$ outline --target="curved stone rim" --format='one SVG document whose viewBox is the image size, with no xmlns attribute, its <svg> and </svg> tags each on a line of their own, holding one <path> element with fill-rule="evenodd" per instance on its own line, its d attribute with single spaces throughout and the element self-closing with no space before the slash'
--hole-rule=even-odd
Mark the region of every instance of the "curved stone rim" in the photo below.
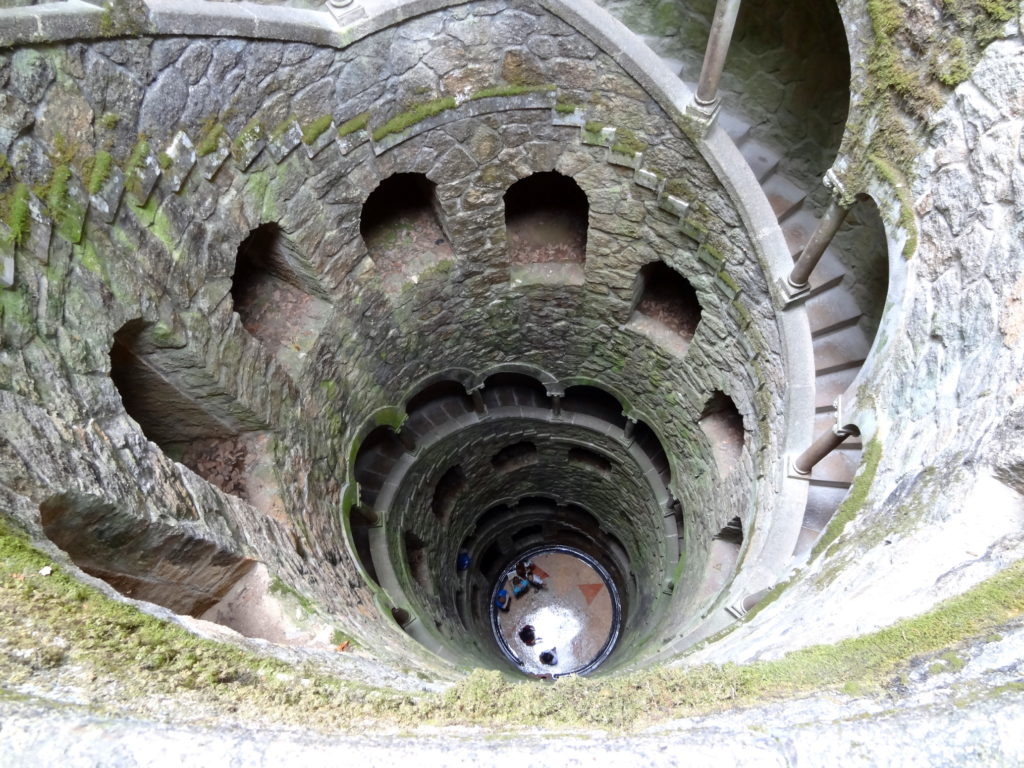
<svg viewBox="0 0 1024 768">
<path fill-rule="evenodd" d="M 581 560 L 594 569 L 601 578 L 611 598 L 612 610 L 612 621 L 608 639 L 593 659 L 577 669 L 552 674 L 552 678 L 576 674 L 586 674 L 594 670 L 606 660 L 615 649 L 621 626 L 621 605 L 618 589 L 610 575 L 601 563 L 586 553 L 573 547 L 562 545 L 545 545 L 525 550 L 503 566 L 500 573 L 505 574 L 520 560 L 542 554 L 555 553 L 568 554 Z M 492 633 L 499 648 L 508 660 L 518 667 L 522 667 L 522 662 L 509 647 L 499 628 L 497 611 L 494 602 L 501 580 L 495 583 L 490 595 L 489 611 Z"/>
</svg>

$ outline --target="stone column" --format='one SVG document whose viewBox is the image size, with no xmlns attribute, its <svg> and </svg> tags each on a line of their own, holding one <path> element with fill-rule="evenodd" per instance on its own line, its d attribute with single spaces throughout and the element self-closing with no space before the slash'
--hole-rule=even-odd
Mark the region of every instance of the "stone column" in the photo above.
<svg viewBox="0 0 1024 768">
<path fill-rule="evenodd" d="M 475 389 L 470 392 L 474 411 L 476 414 L 481 415 L 485 413 L 486 407 L 480 389 Z"/>
<path fill-rule="evenodd" d="M 623 429 L 625 440 L 632 440 L 635 431 L 636 421 L 628 417 L 626 423 Z"/>
<path fill-rule="evenodd" d="M 849 207 L 842 205 L 833 197 L 825 213 L 820 220 L 816 229 L 803 249 L 787 280 L 788 287 L 793 295 L 807 290 L 809 277 L 845 219 L 849 211 Z"/>
<path fill-rule="evenodd" d="M 797 458 L 793 462 L 793 470 L 797 476 L 809 476 L 814 466 L 823 459 L 849 437 L 858 434 L 851 428 L 840 428 L 837 424 L 821 435 Z"/>
<path fill-rule="evenodd" d="M 715 118 L 719 105 L 718 90 L 739 9 L 741 0 L 718 0 L 716 6 L 694 102 L 696 109 L 693 116 L 701 117 L 709 123 Z"/>
<path fill-rule="evenodd" d="M 561 413 L 562 395 L 550 395 L 551 399 L 551 409 L 553 418 L 559 418 Z"/>
<path fill-rule="evenodd" d="M 417 447 L 414 435 L 408 429 L 400 429 L 397 433 L 398 440 L 406 451 L 410 453 L 415 453 Z"/>
</svg>

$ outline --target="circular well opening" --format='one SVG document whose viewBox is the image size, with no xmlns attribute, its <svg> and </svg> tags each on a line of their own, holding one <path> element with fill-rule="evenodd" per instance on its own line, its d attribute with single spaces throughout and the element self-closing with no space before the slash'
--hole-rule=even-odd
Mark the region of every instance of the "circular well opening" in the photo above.
<svg viewBox="0 0 1024 768">
<path fill-rule="evenodd" d="M 491 625 L 495 640 L 505 657 L 527 675 L 556 677 L 568 674 L 585 674 L 597 668 L 612 652 L 618 637 L 621 620 L 621 603 L 615 583 L 605 568 L 595 559 L 582 551 L 566 546 L 545 546 L 523 552 L 503 568 L 492 590 L 490 608 Z M 539 576 L 544 586 L 529 585 L 524 589 L 516 589 L 517 567 L 521 563 L 532 563 L 534 576 Z M 508 595 L 508 610 L 499 609 L 502 590 Z"/>
</svg>

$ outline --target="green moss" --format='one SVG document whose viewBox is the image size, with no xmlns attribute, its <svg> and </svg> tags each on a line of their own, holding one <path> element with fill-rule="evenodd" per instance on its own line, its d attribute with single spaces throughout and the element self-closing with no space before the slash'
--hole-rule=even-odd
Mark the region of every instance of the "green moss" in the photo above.
<svg viewBox="0 0 1024 768">
<path fill-rule="evenodd" d="M 317 613 L 317 609 L 315 603 L 284 582 L 276 576 L 272 580 L 269 590 L 271 594 L 290 598 L 297 602 L 304 612 L 311 615 Z"/>
<path fill-rule="evenodd" d="M 160 168 L 166 171 L 172 167 L 173 163 L 173 158 L 165 152 L 162 151 L 157 154 L 157 160 Z"/>
<path fill-rule="evenodd" d="M 336 647 L 347 643 L 348 650 L 358 647 L 358 642 L 349 634 L 337 628 L 332 632 L 331 641 Z"/>
<path fill-rule="evenodd" d="M 734 292 L 737 293 L 741 290 L 738 285 L 729 273 L 724 270 L 718 271 L 718 278 Z"/>
<path fill-rule="evenodd" d="M 117 126 L 120 121 L 120 115 L 113 112 L 107 112 L 100 116 L 97 121 L 98 126 L 105 130 L 112 130 Z"/>
<path fill-rule="evenodd" d="M 432 117 L 456 106 L 454 97 L 444 97 L 421 104 L 395 116 L 382 125 L 373 130 L 372 137 L 374 141 L 378 141 L 391 134 L 398 133 L 428 118 Z"/>
<path fill-rule="evenodd" d="M 339 138 L 344 137 L 361 130 L 365 129 L 369 120 L 370 112 L 364 112 L 344 122 L 338 127 L 337 134 Z"/>
<path fill-rule="evenodd" d="M 126 172 L 129 176 L 142 167 L 150 153 L 150 147 L 148 141 L 145 137 L 140 137 L 136 143 L 128 159 L 126 167 Z"/>
<path fill-rule="evenodd" d="M 810 559 L 813 560 L 826 550 L 829 545 L 839 537 L 849 522 L 855 518 L 865 504 L 875 478 L 882 454 L 881 443 L 876 437 L 865 447 L 861 471 L 856 477 L 846 497 L 830 521 L 826 529 L 812 550 Z"/>
<path fill-rule="evenodd" d="M 329 114 L 324 115 L 303 127 L 302 132 L 302 139 L 305 144 L 310 145 L 314 143 L 329 128 L 333 122 L 333 116 Z"/>
<path fill-rule="evenodd" d="M 574 113 L 579 108 L 575 104 L 564 102 L 559 102 L 555 104 L 554 109 L 557 113 L 566 115 Z"/>
<path fill-rule="evenodd" d="M 601 133 L 604 127 L 603 123 L 596 121 L 587 121 L 584 125 L 584 131 L 592 134 L 596 134 Z"/>
<path fill-rule="evenodd" d="M 665 193 L 680 199 L 684 200 L 689 199 L 691 187 L 687 182 L 679 178 L 670 178 L 666 180 L 664 188 Z"/>
<path fill-rule="evenodd" d="M 475 92 L 470 96 L 470 100 L 475 100 L 492 97 L 507 97 L 538 92 L 547 92 L 555 90 L 555 86 L 551 84 L 527 85 L 501 85 L 489 87 Z"/>
<path fill-rule="evenodd" d="M 221 137 L 224 133 L 226 127 L 221 123 L 217 122 L 207 127 L 196 146 L 196 150 L 197 156 L 202 157 L 214 153 L 218 147 Z"/>
<path fill-rule="evenodd" d="M 94 195 L 100 192 L 106 182 L 109 178 L 112 167 L 113 159 L 110 153 L 101 149 L 96 154 L 93 161 L 88 184 L 88 191 L 90 195 Z"/>
<path fill-rule="evenodd" d="M 940 656 L 941 660 L 946 664 L 949 671 L 954 673 L 960 671 L 966 665 L 966 661 L 958 654 L 952 651 L 948 651 Z"/>
<path fill-rule="evenodd" d="M 234 145 L 236 152 L 241 152 L 253 143 L 257 141 L 263 136 L 264 130 L 257 118 L 252 118 L 246 125 L 237 137 L 235 138 Z"/>
<path fill-rule="evenodd" d="M 627 128 L 616 128 L 615 143 L 612 147 L 612 151 L 627 155 L 631 155 L 640 153 L 647 149 L 647 144 L 639 139 L 633 131 Z"/>
<path fill-rule="evenodd" d="M 906 179 L 902 172 L 879 156 L 873 155 L 869 158 L 882 177 L 887 181 L 896 193 L 900 207 L 899 224 L 907 233 L 907 239 L 902 252 L 905 259 L 909 259 L 916 251 L 919 240 L 919 236 L 913 204 Z"/>
<path fill-rule="evenodd" d="M 103 275 L 103 267 L 95 248 L 92 244 L 87 241 L 74 247 L 74 259 L 86 269 L 98 275 Z"/>
<path fill-rule="evenodd" d="M 1018 561 L 990 579 L 924 613 L 865 636 L 799 650 L 776 660 L 742 665 L 730 664 L 648 669 L 612 678 L 562 678 L 541 689 L 531 681 L 512 681 L 497 671 L 477 670 L 443 694 L 410 694 L 338 681 L 310 667 L 299 668 L 234 647 L 196 638 L 176 625 L 153 618 L 79 583 L 58 567 L 45 577 L 38 570 L 53 563 L 0 519 L 0 626 L 8 652 L 0 656 L 0 675 L 13 686 L 30 679 L 39 669 L 70 666 L 78 679 L 97 679 L 104 693 L 123 713 L 156 697 L 170 699 L 187 689 L 189 707 L 199 704 L 208 712 L 250 722 L 307 724 L 314 719 L 323 728 L 360 727 L 376 722 L 400 725 L 453 724 L 496 726 L 643 728 L 653 722 L 741 707 L 827 689 L 861 695 L 876 693 L 904 675 L 920 654 L 943 654 L 975 638 L 984 637 L 1024 615 L 1024 561 Z M 994 692 L 995 696 L 1021 690 L 1018 683 Z M 61 637 L 62 648 L 44 641 L 49 637 Z M 276 589 L 297 594 L 282 583 Z"/>
<path fill-rule="evenodd" d="M 895 186 L 908 177 L 919 152 L 917 135 L 928 129 L 928 116 L 944 102 L 946 90 L 966 80 L 988 44 L 1001 35 L 1006 22 L 1014 17 L 1018 6 L 1016 0 L 943 0 L 940 15 L 910 18 L 908 5 L 898 0 L 868 0 L 867 6 L 873 34 L 865 64 L 870 77 L 860 80 L 856 116 L 845 132 L 853 141 L 843 152 L 857 160 L 844 177 L 848 203 L 853 203 L 854 195 L 865 187 L 869 178 L 875 175 Z M 903 254 L 908 257 L 916 248 L 917 234 L 908 224 L 905 206 L 901 198 L 901 225 L 907 227 L 911 237 Z M 921 39 L 942 40 L 942 46 L 931 46 L 940 53 L 929 57 L 919 55 Z M 890 169 L 891 173 L 879 172 L 879 161 Z M 902 199 L 905 192 L 898 185 L 895 189 Z"/>
<path fill-rule="evenodd" d="M 275 126 L 271 130 L 268 137 L 272 140 L 279 140 L 297 121 L 294 115 L 290 115 Z"/>
<path fill-rule="evenodd" d="M 10 243 L 14 245 L 22 245 L 29 234 L 30 226 L 29 196 L 31 192 L 25 183 L 18 183 L 5 200 L 4 213 L 4 221 L 10 231 L 7 236 Z"/>
<path fill-rule="evenodd" d="M 7 181 L 13 175 L 13 169 L 6 155 L 0 154 L 0 184 Z"/>
</svg>

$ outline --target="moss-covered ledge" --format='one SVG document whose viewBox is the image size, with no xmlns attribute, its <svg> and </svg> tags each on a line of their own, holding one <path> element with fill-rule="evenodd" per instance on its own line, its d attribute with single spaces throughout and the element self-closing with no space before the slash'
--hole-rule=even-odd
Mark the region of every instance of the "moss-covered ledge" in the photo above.
<svg viewBox="0 0 1024 768">
<path fill-rule="evenodd" d="M 508 682 L 498 672 L 477 671 L 443 692 L 401 690 L 339 680 L 314 659 L 299 667 L 241 648 L 196 637 L 175 624 L 148 615 L 75 580 L 6 524 L 0 525 L 0 661 L 5 699 L 33 691 L 76 688 L 92 713 L 107 716 L 143 716 L 178 722 L 205 722 L 311 726 L 323 732 L 354 730 L 372 722 L 402 727 L 422 725 L 475 725 L 502 730 L 512 723 L 542 728 L 594 727 L 633 731 L 658 722 L 825 691 L 861 696 L 888 694 L 898 701 L 900 684 L 912 664 L 935 674 L 954 672 L 962 665 L 962 648 L 997 641 L 1006 629 L 1018 626 L 1024 613 L 1024 561 L 1019 561 L 982 583 L 925 613 L 864 636 L 796 651 L 774 661 L 652 669 L 612 678 L 563 678 L 537 696 L 537 682 Z M 1014 693 L 1012 685 L 992 692 L 992 696 Z"/>
</svg>

